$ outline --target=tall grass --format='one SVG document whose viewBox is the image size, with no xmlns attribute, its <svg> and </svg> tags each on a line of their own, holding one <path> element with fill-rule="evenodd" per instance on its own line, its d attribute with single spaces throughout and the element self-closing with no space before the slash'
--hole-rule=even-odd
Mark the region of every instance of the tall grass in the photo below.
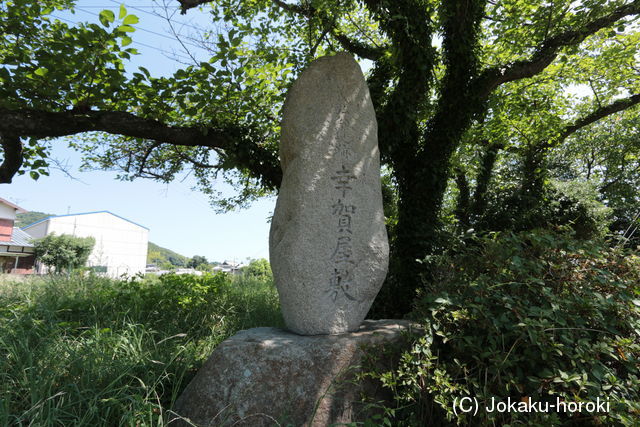
<svg viewBox="0 0 640 427">
<path fill-rule="evenodd" d="M 162 425 L 164 414 L 217 344 L 240 329 L 261 326 L 283 326 L 276 293 L 271 282 L 243 278 L 233 279 L 226 275 L 166 276 L 154 279 L 119 281 L 96 277 L 47 278 L 12 282 L 4 278 L 0 284 L 0 425 L 74 426 L 79 425 Z"/>
</svg>

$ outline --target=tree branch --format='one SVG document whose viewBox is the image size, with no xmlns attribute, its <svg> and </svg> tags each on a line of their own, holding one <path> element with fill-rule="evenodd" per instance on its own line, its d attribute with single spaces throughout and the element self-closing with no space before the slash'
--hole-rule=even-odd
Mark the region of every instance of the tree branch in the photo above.
<svg viewBox="0 0 640 427">
<path fill-rule="evenodd" d="M 4 158 L 0 167 L 0 183 L 11 183 L 13 177 L 19 170 L 23 162 L 23 147 L 19 137 L 15 136 L 4 131 L 0 131 L 0 146 L 2 147 L 4 154 Z"/>
<path fill-rule="evenodd" d="M 162 143 L 156 141 L 148 147 L 147 148 L 144 152 L 139 163 L 138 170 L 138 175 L 141 175 L 153 150 L 160 146 L 161 144 Z"/>
<path fill-rule="evenodd" d="M 153 119 L 142 118 L 127 112 L 91 111 L 80 113 L 71 111 L 57 112 L 50 112 L 30 109 L 10 110 L 0 108 L 0 136 L 15 135 L 41 138 L 58 137 L 93 131 L 97 131 L 154 141 L 178 146 L 215 148 L 224 151 L 227 155 L 231 155 L 239 167 L 246 168 L 254 173 L 256 178 L 260 178 L 265 186 L 275 189 L 280 185 L 281 171 L 278 166 L 277 155 L 249 138 L 250 130 L 239 126 L 215 127 L 204 127 L 194 126 L 188 127 L 172 126 Z M 9 175 L 0 177 L 3 182 L 9 182 L 16 170 L 15 165 L 11 169 L 5 169 Z M 4 146 L 7 140 L 3 137 L 2 142 L 5 149 L 5 164 L 8 157 L 7 150 Z M 9 147 L 9 153 L 15 152 L 15 143 Z"/>
<path fill-rule="evenodd" d="M 344 49 L 361 57 L 367 59 L 374 61 L 378 60 L 384 53 L 386 49 L 383 47 L 373 47 L 366 44 L 350 38 L 344 34 L 338 31 L 334 27 L 331 32 L 332 36 L 337 40 Z"/>
<path fill-rule="evenodd" d="M 600 107 L 588 115 L 576 120 L 565 127 L 557 138 L 552 141 L 552 145 L 557 145 L 563 141 L 576 131 L 597 121 L 607 116 L 624 110 L 640 103 L 640 94 L 636 94 L 626 98 L 620 99 L 608 105 Z"/>
<path fill-rule="evenodd" d="M 290 4 L 285 2 L 281 0 L 273 0 L 273 3 L 279 7 L 290 12 L 309 17 L 316 11 L 310 6 L 306 8 L 296 4 Z"/>
<path fill-rule="evenodd" d="M 476 99 L 470 99 L 470 88 L 473 76 L 477 75 L 478 66 L 478 57 L 476 53 L 480 32 L 480 24 L 484 11 L 485 2 L 472 0 L 443 0 L 441 6 L 441 13 L 443 21 L 443 57 L 446 69 L 442 82 L 436 112 L 430 120 L 425 133 L 424 140 L 429 142 L 429 149 L 422 152 L 422 163 L 439 162 L 438 169 L 447 170 L 445 166 L 460 140 L 463 133 L 470 125 L 473 115 L 478 113 L 483 104 Z"/>
<path fill-rule="evenodd" d="M 143 118 L 127 112 L 97 111 L 89 111 L 80 113 L 72 111 L 56 112 L 50 112 L 30 109 L 10 110 L 0 108 L 0 132 L 6 132 L 13 135 L 30 136 L 38 138 L 57 137 L 92 131 L 98 131 L 138 138 L 154 140 L 169 144 L 187 146 L 203 146 L 221 148 L 226 148 L 237 135 L 232 134 L 232 129 L 170 126 L 156 120 Z"/>
<path fill-rule="evenodd" d="M 385 49 L 380 47 L 375 47 L 369 46 L 364 43 L 352 39 L 338 30 L 336 24 L 330 20 L 327 16 L 319 16 L 324 26 L 340 44 L 344 49 L 361 57 L 374 61 L 381 57 Z M 318 11 L 311 6 L 305 7 L 298 4 L 291 4 L 281 0 L 273 0 L 273 3 L 282 9 L 288 12 L 300 15 L 309 18 L 314 15 L 318 15 Z M 185 14 L 187 10 L 212 1 L 213 0 L 178 0 L 181 6 L 181 13 Z"/>
<path fill-rule="evenodd" d="M 180 4 L 181 14 L 186 14 L 187 10 L 193 8 L 197 7 L 203 4 L 209 3 L 210 2 L 214 0 L 177 0 Z"/>
<path fill-rule="evenodd" d="M 579 44 L 589 36 L 627 16 L 640 14 L 640 0 L 636 0 L 631 3 L 619 7 L 605 16 L 591 20 L 579 28 L 566 31 L 546 39 L 537 49 L 530 59 L 518 61 L 505 65 L 487 69 L 480 74 L 476 80 L 476 92 L 481 99 L 486 99 L 492 91 L 502 84 L 521 79 L 531 77 L 543 71 L 557 56 L 562 47 Z"/>
</svg>

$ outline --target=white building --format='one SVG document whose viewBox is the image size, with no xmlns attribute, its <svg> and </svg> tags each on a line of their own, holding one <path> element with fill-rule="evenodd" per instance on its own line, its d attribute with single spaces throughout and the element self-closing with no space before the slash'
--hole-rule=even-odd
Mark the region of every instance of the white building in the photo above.
<svg viewBox="0 0 640 427">
<path fill-rule="evenodd" d="M 58 235 L 65 234 L 80 237 L 94 237 L 95 245 L 87 263 L 88 267 L 92 267 L 98 272 L 103 272 L 112 277 L 118 277 L 124 274 L 131 276 L 139 273 L 144 274 L 147 260 L 148 238 L 149 229 L 136 223 L 107 211 L 92 212 L 49 217 L 22 228 L 35 239 L 54 233 Z"/>
</svg>

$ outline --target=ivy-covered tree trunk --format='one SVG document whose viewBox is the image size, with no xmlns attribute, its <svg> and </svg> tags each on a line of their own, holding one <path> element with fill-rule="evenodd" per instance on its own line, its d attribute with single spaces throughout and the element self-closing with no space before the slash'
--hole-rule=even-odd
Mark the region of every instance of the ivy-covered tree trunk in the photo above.
<svg viewBox="0 0 640 427">
<path fill-rule="evenodd" d="M 409 312 L 417 290 L 421 287 L 424 279 L 429 280 L 424 275 L 428 273 L 421 261 L 437 248 L 439 224 L 439 210 L 444 192 L 441 183 L 443 179 L 446 184 L 447 170 L 437 170 L 426 171 L 422 169 L 415 169 L 401 180 L 399 187 L 398 221 L 390 265 L 389 278 L 387 285 L 388 295 L 385 295 L 384 302 L 387 307 L 385 315 L 397 317 Z M 423 179 L 429 175 L 433 179 Z"/>
<path fill-rule="evenodd" d="M 421 287 L 426 271 L 420 261 L 437 249 L 440 212 L 450 173 L 450 158 L 461 141 L 462 136 L 471 123 L 473 115 L 481 111 L 485 98 L 471 85 L 477 74 L 478 60 L 476 48 L 480 22 L 484 9 L 484 0 L 446 0 L 441 3 L 440 13 L 443 18 L 445 63 L 447 67 L 435 112 L 418 141 L 404 141 L 403 148 L 392 153 L 400 167 L 396 167 L 400 198 L 397 232 L 393 249 L 387 291 L 383 295 L 387 309 L 383 314 L 389 316 L 401 316 L 409 312 L 417 290 Z"/>
</svg>

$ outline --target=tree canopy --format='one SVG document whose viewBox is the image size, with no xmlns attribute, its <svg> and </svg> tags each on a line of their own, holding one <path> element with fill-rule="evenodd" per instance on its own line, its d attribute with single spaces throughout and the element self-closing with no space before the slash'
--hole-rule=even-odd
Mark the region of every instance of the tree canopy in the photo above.
<svg viewBox="0 0 640 427">
<path fill-rule="evenodd" d="M 54 269 L 58 274 L 64 271 L 69 271 L 84 266 L 88 259 L 95 244 L 95 239 L 92 237 L 78 237 L 64 234 L 58 235 L 52 233 L 43 238 L 39 239 L 35 241 L 35 254 L 37 259 L 45 265 Z"/>
<path fill-rule="evenodd" d="M 368 81 L 378 120 L 381 153 L 397 203 L 392 239 L 392 264 L 382 311 L 390 315 L 408 312 L 422 269 L 417 260 L 440 249 L 439 232 L 449 199 L 455 195 L 455 222 L 467 227 L 493 223 L 485 214 L 492 198 L 516 200 L 511 216 L 524 215 L 545 199 L 552 178 L 592 180 L 603 199 L 614 204 L 620 230 L 631 222 L 638 195 L 628 194 L 638 182 L 637 153 L 637 105 L 640 101 L 637 18 L 640 13 L 640 0 L 500 0 L 251 0 L 179 0 L 174 4 L 185 13 L 209 13 L 212 28 L 202 34 L 201 45 L 210 51 L 210 60 L 186 65 L 170 77 L 155 77 L 144 68 L 127 70 L 127 60 L 137 52 L 130 45 L 139 19 L 125 9 L 100 12 L 100 23 L 71 26 L 49 15 L 53 9 L 73 8 L 73 0 L 10 1 L 0 5 L 0 28 L 5 36 L 0 43 L 0 140 L 5 158 L 0 166 L 0 182 L 9 182 L 16 173 L 46 174 L 51 137 L 77 135 L 72 144 L 84 153 L 88 166 L 121 170 L 122 179 L 145 177 L 169 182 L 184 170 L 194 170 L 200 189 L 216 198 L 209 182 L 220 177 L 236 184 L 239 193 L 231 200 L 216 199 L 224 209 L 276 190 L 281 177 L 277 154 L 281 107 L 287 87 L 304 66 L 317 57 L 346 49 L 370 66 Z"/>
</svg>

